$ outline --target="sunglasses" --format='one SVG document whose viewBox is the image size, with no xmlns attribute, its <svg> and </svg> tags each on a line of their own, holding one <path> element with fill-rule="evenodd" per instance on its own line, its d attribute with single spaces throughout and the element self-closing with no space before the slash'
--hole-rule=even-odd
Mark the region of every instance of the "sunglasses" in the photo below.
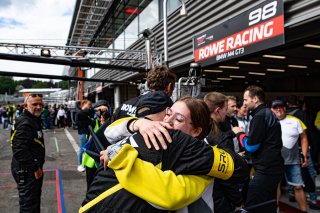
<svg viewBox="0 0 320 213">
<path fill-rule="evenodd" d="M 43 95 L 41 94 L 30 94 L 29 97 L 41 97 L 42 99 Z"/>
<path fill-rule="evenodd" d="M 29 98 L 29 97 L 33 97 L 33 98 L 37 97 L 41 97 L 42 99 L 43 95 L 41 94 L 29 94 L 26 99 L 25 102 L 27 102 Z"/>
</svg>

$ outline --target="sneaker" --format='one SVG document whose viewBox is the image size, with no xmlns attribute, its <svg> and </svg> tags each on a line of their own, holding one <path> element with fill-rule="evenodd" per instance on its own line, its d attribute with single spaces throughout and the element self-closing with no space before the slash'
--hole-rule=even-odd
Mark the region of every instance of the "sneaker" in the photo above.
<svg viewBox="0 0 320 213">
<path fill-rule="evenodd" d="M 320 210 L 320 206 L 316 203 L 318 202 L 314 202 L 310 201 L 309 204 L 309 208 L 315 210 Z"/>
<path fill-rule="evenodd" d="M 85 169 L 83 165 L 78 165 L 77 170 L 79 172 L 84 172 L 85 170 Z"/>
</svg>

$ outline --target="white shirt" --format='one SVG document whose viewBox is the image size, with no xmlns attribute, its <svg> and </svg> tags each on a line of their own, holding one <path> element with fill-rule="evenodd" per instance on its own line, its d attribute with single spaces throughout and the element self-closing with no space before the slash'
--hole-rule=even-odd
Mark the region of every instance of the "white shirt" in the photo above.
<svg viewBox="0 0 320 213">
<path fill-rule="evenodd" d="M 61 115 L 62 116 L 66 117 L 66 114 L 64 109 L 59 109 L 57 113 L 57 114 L 58 119 Z"/>
<path fill-rule="evenodd" d="M 282 132 L 282 136 L 283 146 L 289 149 L 291 149 L 298 141 L 299 136 L 303 131 L 303 129 L 298 119 L 292 116 L 287 115 L 284 119 L 280 120 L 281 128 Z"/>
</svg>

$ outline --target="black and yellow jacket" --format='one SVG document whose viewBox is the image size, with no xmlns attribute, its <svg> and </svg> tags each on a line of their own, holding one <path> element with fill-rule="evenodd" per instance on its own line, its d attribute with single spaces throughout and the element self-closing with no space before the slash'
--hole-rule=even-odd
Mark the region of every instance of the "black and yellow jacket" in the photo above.
<svg viewBox="0 0 320 213">
<path fill-rule="evenodd" d="M 33 172 L 42 167 L 45 161 L 45 147 L 41 123 L 41 119 L 31 114 L 26 110 L 25 110 L 22 115 L 17 119 L 13 129 L 12 128 L 11 140 L 11 144 L 13 152 L 12 162 L 12 166 L 19 169 L 26 169 Z"/>
<path fill-rule="evenodd" d="M 192 203 L 198 198 L 204 190 L 212 181 L 214 177 L 236 180 L 246 178 L 247 172 L 245 162 L 235 162 L 233 156 L 226 151 L 216 147 L 212 147 L 199 140 L 194 138 L 179 131 L 169 131 L 174 142 L 169 145 L 167 150 L 156 151 L 155 149 L 149 150 L 146 146 L 142 137 L 139 133 L 127 138 L 123 142 L 131 145 L 124 145 L 120 152 L 108 165 L 115 170 L 107 170 L 105 173 L 101 167 L 88 192 L 82 208 L 80 212 L 87 210 L 91 212 L 160 212 L 179 209 Z M 120 181 L 120 186 L 117 192 L 111 194 L 96 204 L 94 203 L 106 190 L 118 185 Z M 152 206 L 148 202 L 158 206 L 168 210 L 161 210 Z M 161 164 L 161 170 L 153 166 Z"/>
</svg>

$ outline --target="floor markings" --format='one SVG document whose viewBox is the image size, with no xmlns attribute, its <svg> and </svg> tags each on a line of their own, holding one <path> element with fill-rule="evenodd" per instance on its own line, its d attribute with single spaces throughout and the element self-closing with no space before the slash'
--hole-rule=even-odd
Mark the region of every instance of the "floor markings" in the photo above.
<svg viewBox="0 0 320 213">
<path fill-rule="evenodd" d="M 58 213 L 64 213 L 66 212 L 65 209 L 64 197 L 63 190 L 61 174 L 59 167 L 56 171 L 56 188 L 58 211 Z"/>
<path fill-rule="evenodd" d="M 56 147 L 57 153 L 59 153 L 59 148 L 58 141 L 56 137 L 54 137 L 54 139 Z"/>
<path fill-rule="evenodd" d="M 78 145 L 73 137 L 67 129 L 66 127 L 64 130 L 66 135 L 69 140 L 69 141 L 73 147 L 76 153 L 78 153 L 79 149 L 79 145 Z"/>
</svg>

